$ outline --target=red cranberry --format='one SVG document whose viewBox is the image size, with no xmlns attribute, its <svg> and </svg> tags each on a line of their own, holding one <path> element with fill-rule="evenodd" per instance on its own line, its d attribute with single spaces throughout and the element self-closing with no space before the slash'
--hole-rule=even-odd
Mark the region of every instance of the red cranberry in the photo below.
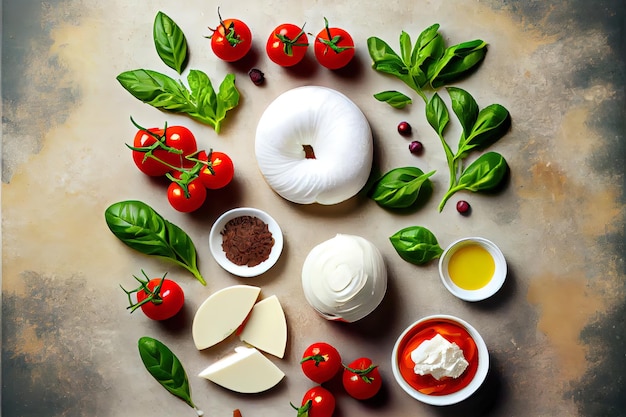
<svg viewBox="0 0 626 417">
<path fill-rule="evenodd" d="M 423 146 L 421 142 L 417 141 L 412 141 L 409 145 L 409 149 L 412 154 L 418 154 L 422 152 L 423 148 Z"/>
<path fill-rule="evenodd" d="M 412 130 L 411 126 L 408 122 L 404 121 L 403 121 L 399 123 L 397 127 L 398 133 L 404 136 L 406 136 L 410 135 Z"/>
<path fill-rule="evenodd" d="M 251 80 L 254 84 L 258 86 L 264 83 L 264 73 L 259 70 L 260 69 L 253 68 L 248 73 Z"/>
<path fill-rule="evenodd" d="M 461 200 L 457 202 L 456 207 L 457 211 L 462 214 L 466 214 L 469 212 L 470 208 L 470 206 L 468 202 L 463 200 Z"/>
</svg>

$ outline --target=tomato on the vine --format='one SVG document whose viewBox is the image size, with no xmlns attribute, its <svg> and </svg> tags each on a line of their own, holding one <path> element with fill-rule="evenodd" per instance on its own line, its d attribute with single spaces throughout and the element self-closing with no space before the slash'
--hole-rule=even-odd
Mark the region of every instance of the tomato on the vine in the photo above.
<svg viewBox="0 0 626 417">
<path fill-rule="evenodd" d="M 218 14 L 220 22 L 219 26 L 215 29 L 211 29 L 213 33 L 210 37 L 212 50 L 218 58 L 228 62 L 232 62 L 240 60 L 250 51 L 252 43 L 252 35 L 250 30 L 246 23 L 238 19 L 230 19 L 222 20 L 221 16 L 218 8 Z"/>
<path fill-rule="evenodd" d="M 266 46 L 266 51 L 269 58 L 275 63 L 281 66 L 286 67 L 292 66 L 298 64 L 304 57 L 308 47 L 308 38 L 303 27 L 301 28 L 293 24 L 285 23 L 276 27 L 269 37 Z"/>
<path fill-rule="evenodd" d="M 363 400 L 371 398 L 378 393 L 382 385 L 382 380 L 377 366 L 373 364 L 372 360 L 368 358 L 362 357 L 352 362 L 344 368 L 342 379 L 343 385 L 346 391 L 351 396 L 356 399 Z"/>
<path fill-rule="evenodd" d="M 315 382 L 320 384 L 328 381 L 333 378 L 342 367 L 341 358 L 339 353 L 336 348 L 327 343 L 319 342 L 311 345 L 304 351 L 303 356 L 300 362 L 303 373 L 310 379 Z"/>
<path fill-rule="evenodd" d="M 204 161 L 208 162 L 208 165 L 203 166 L 200 170 L 198 175 L 201 181 L 207 189 L 219 189 L 224 187 L 232 181 L 234 174 L 234 167 L 232 159 L 226 154 L 222 152 L 210 151 L 208 155 L 202 150 L 198 155 L 198 159 Z"/>
<path fill-rule="evenodd" d="M 175 282 L 165 278 L 167 274 L 160 278 L 149 279 L 143 270 L 141 270 L 146 280 L 133 276 L 140 283 L 139 287 L 131 291 L 128 291 L 122 288 L 128 296 L 130 305 L 126 308 L 131 309 L 131 313 L 140 308 L 148 318 L 159 321 L 168 319 L 174 316 L 182 309 L 184 302 L 184 294 L 182 288 Z M 136 292 L 137 303 L 133 303 L 130 295 Z"/>
<path fill-rule="evenodd" d="M 316 386 L 306 392 L 301 402 L 302 406 L 298 408 L 292 405 L 292 407 L 298 411 L 298 416 L 317 417 L 332 417 L 335 409 L 336 401 L 334 395 L 326 389 L 320 386 Z"/>
<path fill-rule="evenodd" d="M 321 65 L 329 69 L 333 70 L 345 67 L 351 61 L 355 54 L 354 42 L 350 34 L 342 28 L 329 28 L 328 20 L 324 17 L 325 27 L 316 37 L 314 45 L 314 50 L 316 58 Z"/>
<path fill-rule="evenodd" d="M 198 177 L 187 183 L 181 182 L 175 180 L 168 186 L 167 195 L 168 200 L 171 206 L 178 211 L 187 213 L 199 209 L 205 202 L 207 194 L 206 188 Z"/>
<path fill-rule="evenodd" d="M 142 173 L 151 176 L 163 176 L 168 172 L 172 171 L 172 167 L 182 167 L 189 166 L 189 162 L 185 157 L 194 153 L 198 150 L 196 140 L 192 132 L 184 126 L 166 126 L 163 128 L 154 128 L 146 129 L 138 125 L 131 119 L 134 125 L 139 129 L 134 138 L 133 145 L 128 147 L 132 150 L 132 157 L 135 164 Z"/>
</svg>

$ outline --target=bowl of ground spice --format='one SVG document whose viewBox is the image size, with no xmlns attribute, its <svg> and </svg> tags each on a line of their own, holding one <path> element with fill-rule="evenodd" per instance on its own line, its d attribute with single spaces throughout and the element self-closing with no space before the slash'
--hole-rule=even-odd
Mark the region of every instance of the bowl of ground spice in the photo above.
<svg viewBox="0 0 626 417">
<path fill-rule="evenodd" d="M 283 245 L 283 239 L 282 232 L 277 222 L 267 213 L 258 209 L 245 207 L 230 210 L 221 215 L 213 225 L 210 233 L 209 242 L 210 249 L 214 258 L 221 267 L 232 274 L 243 277 L 252 277 L 260 275 L 270 269 L 277 261 L 282 251 Z"/>
</svg>

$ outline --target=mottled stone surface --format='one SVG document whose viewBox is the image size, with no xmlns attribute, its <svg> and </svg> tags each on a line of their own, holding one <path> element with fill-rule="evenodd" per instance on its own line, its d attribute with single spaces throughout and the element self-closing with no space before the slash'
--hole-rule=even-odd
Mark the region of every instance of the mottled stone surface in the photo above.
<svg viewBox="0 0 626 417">
<path fill-rule="evenodd" d="M 146 373 L 137 353 L 136 340 L 145 334 L 162 340 L 180 357 L 189 374 L 195 402 L 211 416 L 229 416 L 236 407 L 247 417 L 294 415 L 289 402 L 297 402 L 312 383 L 300 372 L 298 361 L 304 348 L 318 339 L 336 344 L 346 361 L 368 355 L 378 363 L 385 382 L 383 391 L 374 401 L 360 402 L 349 398 L 335 380 L 329 386 L 337 392 L 338 416 L 623 416 L 626 412 L 624 217 L 625 101 L 625 15 L 623 1 L 370 1 L 289 3 L 272 0 L 221 3 L 221 16 L 242 18 L 253 28 L 253 53 L 239 64 L 220 63 L 210 51 L 207 27 L 217 25 L 215 1 L 165 2 L 3 0 L 2 15 L 2 416 L 113 416 L 193 415 L 184 403 L 169 395 Z M 300 85 L 323 85 L 342 91 L 361 107 L 374 130 L 376 171 L 415 164 L 425 171 L 435 169 L 433 196 L 418 212 L 400 215 L 384 210 L 362 195 L 336 206 L 298 206 L 281 199 L 267 187 L 257 167 L 253 151 L 255 126 L 263 110 L 279 93 Z M 438 21 L 448 45 L 480 37 L 489 43 L 488 55 L 478 71 L 456 85 L 471 92 L 481 106 L 502 103 L 512 113 L 512 130 L 491 148 L 505 156 L 512 172 L 505 187 L 496 194 L 459 194 L 438 214 L 436 205 L 447 189 L 447 167 L 440 141 L 425 120 L 423 101 L 397 80 L 372 71 L 365 40 L 378 35 L 396 49 L 401 29 L 416 39 L 421 30 Z M 290 331 L 285 359 L 272 359 L 288 376 L 270 392 L 252 396 L 233 394 L 195 376 L 198 372 L 239 344 L 234 337 L 209 350 L 197 352 L 189 335 L 194 311 L 211 292 L 238 283 L 261 286 L 264 296 L 276 294 L 284 305 Z M 458 315 L 473 324 L 482 334 L 491 352 L 491 373 L 485 386 L 470 401 L 451 408 L 434 408 L 414 401 L 393 382 L 389 354 L 399 332 L 419 317 L 440 313 Z M 174 75 L 157 57 L 152 43 L 152 21 L 161 9 L 185 30 L 191 53 L 188 68 L 203 69 L 216 84 L 228 73 L 235 73 L 242 98 L 238 109 L 229 114 L 220 134 L 183 116 L 163 113 L 133 99 L 114 78 L 125 69 L 148 68 Z M 359 234 L 377 244 L 387 262 L 390 282 L 386 299 L 372 315 L 355 324 L 325 322 L 307 305 L 300 287 L 300 268 L 310 248 L 338 233 Z M 201 210 L 191 215 L 176 213 L 165 200 L 166 183 L 142 176 L 132 164 L 127 147 L 135 132 L 130 115 L 143 125 L 182 124 L 194 130 L 200 146 L 230 153 L 236 165 L 236 182 L 214 194 Z M 470 304 L 456 299 L 439 282 L 436 261 L 420 268 L 402 261 L 389 243 L 388 236 L 409 225 L 427 226 L 444 246 L 461 237 L 476 235 L 491 239 L 501 247 L 509 263 L 509 278 L 495 298 Z M 207 243 L 210 226 L 221 213 L 236 206 L 253 206 L 271 213 L 283 227 L 286 248 L 277 265 L 259 278 L 243 279 L 229 275 L 212 260 Z M 209 282 L 204 288 L 184 270 L 137 253 L 124 246 L 108 231 L 102 214 L 108 205 L 125 199 L 141 199 L 188 232 L 198 247 L 200 270 Z M 316 34 L 323 26 L 323 17 L 351 32 L 357 43 L 356 61 L 345 71 L 329 72 L 315 63 L 311 49 L 303 65 L 290 69 L 279 68 L 263 55 L 266 37 L 278 23 L 293 22 Z M 139 313 L 129 314 L 119 283 L 129 287 L 142 268 L 156 277 L 167 271 L 187 292 L 184 313 L 165 323 L 151 322 Z M 371 98 L 375 92 L 396 89 L 413 96 L 414 104 L 398 111 Z M 425 150 L 419 157 L 408 153 L 408 140 L 395 132 L 399 121 L 408 119 Z M 253 65 L 265 72 L 266 84 L 257 88 L 246 75 Z M 453 208 L 459 197 L 471 202 L 472 214 L 463 218 Z M 455 120 L 446 135 L 454 145 L 460 129 Z"/>
</svg>

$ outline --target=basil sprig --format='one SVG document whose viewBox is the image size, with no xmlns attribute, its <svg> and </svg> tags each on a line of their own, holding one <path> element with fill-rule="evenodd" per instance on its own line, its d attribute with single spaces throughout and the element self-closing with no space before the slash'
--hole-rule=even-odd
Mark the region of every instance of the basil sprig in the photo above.
<svg viewBox="0 0 626 417">
<path fill-rule="evenodd" d="M 227 74 L 216 93 L 207 74 L 199 70 L 190 70 L 187 78 L 189 89 L 179 80 L 177 81 L 166 75 L 155 71 L 144 69 L 138 69 L 118 74 L 117 79 L 124 88 L 136 98 L 143 102 L 160 109 L 173 112 L 186 114 L 195 120 L 213 127 L 216 133 L 220 133 L 221 123 L 225 118 L 228 111 L 236 107 L 239 102 L 240 95 L 235 85 L 235 74 Z"/>
<path fill-rule="evenodd" d="M 370 197 L 378 204 L 382 207 L 390 209 L 403 209 L 411 207 L 422 201 L 429 196 L 432 191 L 432 185 L 429 177 L 433 175 L 436 171 L 425 173 L 417 167 L 404 167 L 400 168 L 396 168 L 388 172 L 375 182 L 370 192 Z"/>
<path fill-rule="evenodd" d="M 153 37 L 155 46 L 157 53 L 163 62 L 169 67 L 181 74 L 185 67 L 188 55 L 188 48 L 185 36 L 181 28 L 167 15 L 159 11 L 155 18 L 153 26 Z"/>
<path fill-rule="evenodd" d="M 421 265 L 439 257 L 443 252 L 434 234 L 429 230 L 421 226 L 411 226 L 400 230 L 389 238 L 394 248 L 403 260 L 417 265 Z"/>
<path fill-rule="evenodd" d="M 462 125 L 462 132 L 455 153 L 444 139 L 444 132 L 449 122 L 449 114 L 446 104 L 436 92 L 426 104 L 426 116 L 430 125 L 437 133 L 444 149 L 449 169 L 449 188 L 438 207 L 441 212 L 448 199 L 456 192 L 462 190 L 475 191 L 484 191 L 492 189 L 498 186 L 504 176 L 507 165 L 502 155 L 493 152 L 484 155 L 464 170 L 462 164 L 464 159 L 474 150 L 482 150 L 495 142 L 508 132 L 510 125 L 510 114 L 502 105 L 492 104 L 481 110 L 475 100 L 467 91 L 454 87 L 448 87 L 447 90 L 451 99 L 453 110 Z"/>
<path fill-rule="evenodd" d="M 485 57 L 487 44 L 481 40 L 475 40 L 461 43 L 446 48 L 442 35 L 438 32 L 439 24 L 435 24 L 422 31 L 414 45 L 413 45 L 409 34 L 402 30 L 399 40 L 400 53 L 396 53 L 386 42 L 376 37 L 370 37 L 367 41 L 369 54 L 373 61 L 373 68 L 377 71 L 397 77 L 401 80 L 410 88 L 419 94 L 426 103 L 427 99 L 424 89 L 435 89 L 460 79 L 473 70 Z"/>
<path fill-rule="evenodd" d="M 187 375 L 182 364 L 175 354 L 163 343 L 151 337 L 143 336 L 138 341 L 138 350 L 143 363 L 149 373 L 169 392 L 184 401 L 195 410 L 199 417 L 204 413 L 196 407 L 192 400 L 190 387 Z"/>
<path fill-rule="evenodd" d="M 112 233 L 126 245 L 146 255 L 155 256 L 168 260 L 188 270 L 203 286 L 206 282 L 200 273 L 197 266 L 197 255 L 195 246 L 192 240 L 182 229 L 166 220 L 148 205 L 140 201 L 121 201 L 108 207 L 105 212 L 105 220 Z"/>
</svg>

